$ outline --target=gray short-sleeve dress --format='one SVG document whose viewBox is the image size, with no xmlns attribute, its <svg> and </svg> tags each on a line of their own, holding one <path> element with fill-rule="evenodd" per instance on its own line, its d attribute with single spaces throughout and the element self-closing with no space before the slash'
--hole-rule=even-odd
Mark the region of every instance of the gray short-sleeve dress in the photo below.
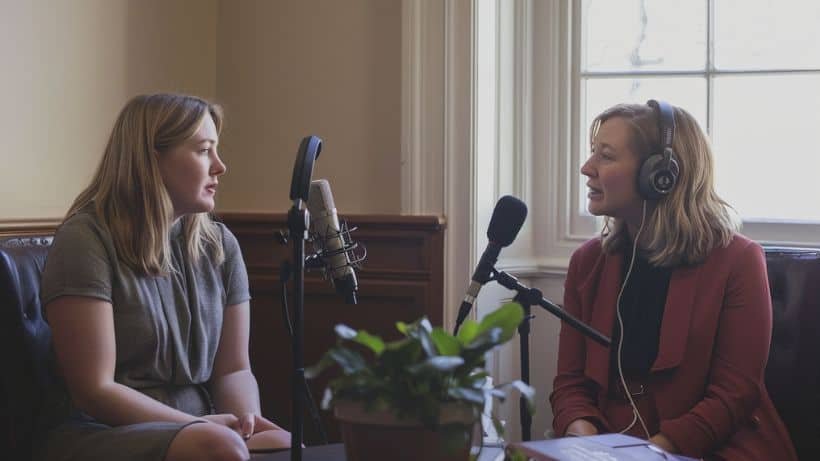
<svg viewBox="0 0 820 461">
<path fill-rule="evenodd" d="M 97 218 L 91 206 L 69 218 L 59 229 L 47 258 L 43 274 L 41 296 L 43 305 L 60 296 L 69 295 L 94 297 L 112 304 L 116 345 L 115 381 L 135 389 L 172 407 L 196 416 L 211 414 L 214 410 L 207 389 L 221 332 L 224 308 L 250 300 L 246 269 L 235 237 L 223 224 L 216 223 L 222 235 L 225 261 L 217 265 L 208 253 L 195 264 L 188 258 L 180 221 L 172 227 L 171 242 L 173 271 L 168 276 L 149 276 L 138 274 L 118 259 L 110 233 Z M 54 410 L 44 417 L 44 426 L 49 428 L 45 442 L 39 448 L 36 458 L 43 461 L 96 460 L 162 460 L 172 439 L 185 424 L 158 422 L 112 427 L 100 423 L 73 408 L 69 403 L 65 405 L 50 405 Z M 55 401 L 68 398 L 65 389 L 58 389 Z"/>
</svg>

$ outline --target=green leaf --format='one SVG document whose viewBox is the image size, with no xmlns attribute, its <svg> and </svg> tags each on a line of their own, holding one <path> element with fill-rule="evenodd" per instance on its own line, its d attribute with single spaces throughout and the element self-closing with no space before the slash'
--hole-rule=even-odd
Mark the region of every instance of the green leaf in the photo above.
<svg viewBox="0 0 820 461">
<path fill-rule="evenodd" d="M 331 404 L 333 400 L 333 395 L 331 390 L 329 387 L 325 389 L 321 403 L 321 408 L 324 410 L 328 410 L 331 408 Z"/>
<path fill-rule="evenodd" d="M 467 319 L 461 326 L 458 332 L 457 337 L 463 346 L 470 344 L 473 340 L 479 333 L 479 327 L 478 323 L 471 319 Z"/>
<path fill-rule="evenodd" d="M 352 340 L 358 343 L 367 347 L 374 352 L 377 356 L 382 354 L 385 348 L 385 344 L 383 340 L 376 336 L 370 334 L 364 330 L 360 330 Z"/>
<path fill-rule="evenodd" d="M 353 329 L 343 324 L 337 324 L 334 329 L 337 335 L 342 339 L 346 340 L 350 340 L 354 338 L 357 334 L 356 330 Z"/>
<path fill-rule="evenodd" d="M 466 349 L 472 352 L 476 352 L 482 355 L 493 348 L 503 343 L 502 339 L 503 331 L 501 327 L 494 327 L 481 333 L 464 349 Z"/>
<path fill-rule="evenodd" d="M 526 461 L 529 459 L 526 454 L 523 453 L 518 449 L 510 445 L 505 448 L 505 460 L 512 461 Z"/>
<path fill-rule="evenodd" d="M 435 344 L 431 336 L 432 327 L 429 321 L 425 316 L 417 322 L 407 327 L 407 335 L 418 340 L 428 357 L 433 357 L 439 355 Z"/>
<path fill-rule="evenodd" d="M 501 339 L 502 343 L 507 341 L 513 337 L 517 328 L 523 319 L 524 315 L 524 311 L 520 304 L 514 302 L 510 302 L 484 316 L 479 325 L 479 333 L 493 328 L 500 327 L 503 332 Z"/>
<path fill-rule="evenodd" d="M 526 397 L 531 397 L 523 383 L 511 383 L 503 388 L 485 388 L 487 373 L 484 369 L 487 351 L 511 339 L 523 315 L 520 306 L 513 304 L 503 306 L 478 323 L 472 320 L 465 321 L 457 336 L 450 335 L 440 327 L 433 327 L 429 320 L 423 318 L 411 323 L 397 322 L 396 327 L 402 335 L 400 339 L 388 342 L 363 330 L 356 331 L 341 324 L 334 329 L 339 338 L 337 346 L 329 350 L 318 363 L 305 372 L 312 378 L 330 367 L 340 366 L 341 374 L 331 380 L 328 386 L 330 392 L 323 401 L 325 406 L 340 401 L 362 402 L 366 409 L 380 408 L 391 412 L 400 418 L 420 421 L 432 430 L 438 430 L 440 406 L 447 402 L 456 402 L 468 406 L 477 414 L 483 410 L 483 403 L 494 398 L 506 398 L 506 390 L 518 389 Z"/>
<path fill-rule="evenodd" d="M 463 387 L 451 389 L 447 392 L 449 396 L 455 399 L 468 401 L 473 403 L 477 405 L 483 406 L 485 399 L 484 393 L 480 390 Z"/>
<path fill-rule="evenodd" d="M 408 371 L 414 374 L 424 371 L 435 370 L 441 372 L 449 372 L 459 367 L 464 363 L 464 359 L 460 357 L 448 356 L 436 356 L 427 359 L 423 362 L 408 367 Z"/>
<path fill-rule="evenodd" d="M 535 389 L 520 380 L 516 380 L 509 383 L 503 384 L 495 387 L 495 391 L 501 391 L 504 396 L 508 396 L 511 389 L 516 389 L 525 398 L 530 414 L 534 414 L 536 409 L 534 400 L 535 396 Z M 498 396 L 500 401 L 504 401 L 504 398 L 499 396 L 494 392 L 494 395 Z"/>
<path fill-rule="evenodd" d="M 417 333 L 421 345 L 428 357 L 434 357 L 439 355 L 435 344 L 431 336 L 430 332 L 425 329 L 419 329 Z"/>
<path fill-rule="evenodd" d="M 461 345 L 457 338 L 456 338 L 439 327 L 435 327 L 431 333 L 431 337 L 440 355 L 453 356 L 458 355 L 461 349 Z"/>
<path fill-rule="evenodd" d="M 499 436 L 503 436 L 505 431 L 504 425 L 501 422 L 501 420 L 494 416 L 490 418 L 492 422 L 496 432 Z"/>
<path fill-rule="evenodd" d="M 336 347 L 328 351 L 328 355 L 341 367 L 344 374 L 351 374 L 363 369 L 366 365 L 366 363 L 362 356 L 356 352 L 346 348 Z"/>
</svg>

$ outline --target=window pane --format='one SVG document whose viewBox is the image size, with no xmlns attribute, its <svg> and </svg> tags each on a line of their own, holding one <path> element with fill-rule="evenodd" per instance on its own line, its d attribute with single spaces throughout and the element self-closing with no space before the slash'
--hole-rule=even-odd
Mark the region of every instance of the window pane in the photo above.
<svg viewBox="0 0 820 461">
<path fill-rule="evenodd" d="M 592 119 L 604 110 L 618 103 L 638 103 L 643 104 L 650 99 L 662 99 L 674 105 L 680 106 L 693 115 L 704 128 L 706 127 L 706 79 L 699 77 L 656 77 L 652 78 L 589 78 L 582 81 L 583 100 L 582 109 L 582 121 L 581 132 L 585 142 L 581 144 L 585 149 L 588 145 L 587 135 Z"/>
<path fill-rule="evenodd" d="M 813 0 L 716 0 L 715 5 L 715 64 L 718 69 L 820 68 L 820 33 L 818 33 L 818 20 L 820 16 L 820 2 Z"/>
<path fill-rule="evenodd" d="M 820 125 L 820 74 L 816 75 L 764 76 L 729 76 L 716 79 L 714 89 L 714 124 L 713 135 L 718 193 L 733 206 L 745 220 L 795 220 L 820 221 L 820 194 L 817 186 L 820 173 L 820 157 L 817 153 L 815 135 Z"/>
<path fill-rule="evenodd" d="M 589 128 L 593 119 L 604 110 L 618 103 L 638 103 L 643 104 L 650 99 L 662 99 L 674 105 L 681 106 L 695 117 L 702 127 L 706 128 L 706 78 L 694 77 L 656 77 L 652 78 L 591 78 L 582 80 L 581 126 L 578 132 L 581 138 L 579 142 L 579 165 L 584 162 L 589 153 Z M 580 212 L 586 214 L 586 191 L 583 180 L 578 189 Z"/>
<path fill-rule="evenodd" d="M 705 1 L 656 0 L 650 2 L 638 0 L 582 0 L 582 55 L 581 72 L 592 71 L 702 70 L 706 67 L 706 24 L 707 14 Z"/>
</svg>

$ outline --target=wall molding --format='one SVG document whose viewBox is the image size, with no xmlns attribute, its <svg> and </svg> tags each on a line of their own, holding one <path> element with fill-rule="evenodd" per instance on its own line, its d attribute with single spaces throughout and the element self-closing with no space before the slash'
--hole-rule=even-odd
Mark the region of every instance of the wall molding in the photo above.
<svg viewBox="0 0 820 461">
<path fill-rule="evenodd" d="M 473 86 L 472 0 L 403 0 L 402 43 L 402 214 L 442 214 L 447 217 L 447 230 L 445 234 L 444 281 L 444 324 L 449 329 L 455 322 L 457 306 L 464 294 L 474 259 L 475 234 L 473 225 L 475 164 L 473 160 L 471 130 Z"/>
<path fill-rule="evenodd" d="M 0 220 L 0 237 L 13 236 L 21 236 L 47 234 L 52 235 L 63 220 L 56 218 L 43 218 L 41 219 Z"/>
</svg>

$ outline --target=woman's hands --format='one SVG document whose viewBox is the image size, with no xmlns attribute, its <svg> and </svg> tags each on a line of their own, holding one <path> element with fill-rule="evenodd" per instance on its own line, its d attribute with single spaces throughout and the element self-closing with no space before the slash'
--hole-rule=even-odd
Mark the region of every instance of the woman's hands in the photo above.
<svg viewBox="0 0 820 461">
<path fill-rule="evenodd" d="M 248 413 L 239 418 L 240 435 L 247 440 L 253 435 L 262 432 L 273 430 L 279 430 L 289 434 L 280 427 L 269 420 L 256 414 Z"/>
<path fill-rule="evenodd" d="M 266 451 L 282 449 L 287 449 L 291 447 L 291 435 L 289 432 L 282 429 L 275 429 L 273 430 L 257 431 L 247 442 L 247 447 L 251 452 L 258 451 Z M 304 444 L 302 446 L 304 449 Z"/>
<path fill-rule="evenodd" d="M 579 418 L 570 423 L 568 427 L 565 434 L 567 436 L 583 436 L 594 435 L 598 434 L 597 428 L 589 421 L 583 418 Z"/>
<path fill-rule="evenodd" d="M 678 453 L 679 451 L 675 445 L 664 435 L 661 433 L 657 433 L 649 439 L 649 442 L 653 444 L 667 452 L 672 453 Z"/>
<path fill-rule="evenodd" d="M 290 446 L 290 433 L 286 431 L 271 421 L 261 416 L 252 413 L 248 413 L 238 417 L 232 414 L 223 413 L 219 414 L 206 415 L 201 418 L 209 422 L 225 426 L 235 431 L 245 440 L 251 445 L 250 439 L 257 434 L 276 431 L 275 436 L 273 433 L 267 434 L 254 443 L 259 446 L 263 441 L 270 442 L 264 444 L 265 448 L 286 448 Z M 277 446 L 269 446 L 274 442 Z"/>
</svg>

